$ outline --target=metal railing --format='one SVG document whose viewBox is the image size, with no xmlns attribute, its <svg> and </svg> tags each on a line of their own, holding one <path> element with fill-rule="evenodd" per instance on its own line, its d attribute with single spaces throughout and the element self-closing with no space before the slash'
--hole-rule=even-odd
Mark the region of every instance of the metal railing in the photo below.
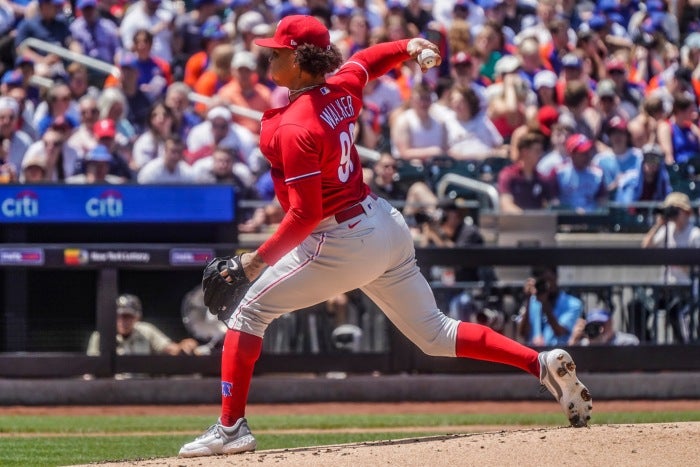
<svg viewBox="0 0 700 467">
<path fill-rule="evenodd" d="M 121 70 L 117 66 L 70 50 L 64 47 L 34 38 L 27 38 L 18 46 L 17 51 L 20 52 L 25 48 L 30 48 L 42 51 L 47 53 L 56 55 L 67 60 L 80 63 L 91 69 L 119 78 L 121 74 Z"/>
<path fill-rule="evenodd" d="M 439 199 L 445 198 L 447 194 L 447 190 L 450 185 L 456 185 L 460 187 L 465 188 L 474 192 L 487 200 L 490 206 L 481 206 L 488 208 L 497 213 L 500 209 L 499 197 L 497 189 L 493 185 L 475 179 L 452 173 L 448 173 L 441 177 L 436 186 L 436 193 Z"/>
</svg>

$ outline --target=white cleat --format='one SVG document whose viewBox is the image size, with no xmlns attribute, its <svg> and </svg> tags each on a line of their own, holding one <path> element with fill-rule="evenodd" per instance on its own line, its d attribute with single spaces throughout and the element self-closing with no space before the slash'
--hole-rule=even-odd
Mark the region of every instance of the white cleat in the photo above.
<svg viewBox="0 0 700 467">
<path fill-rule="evenodd" d="M 576 366 L 568 352 L 561 349 L 553 349 L 553 350 L 541 352 L 538 357 L 541 368 L 540 373 L 540 381 L 554 396 L 561 406 L 571 425 L 575 427 L 586 427 L 591 417 L 592 398 L 587 388 L 578 380 L 575 370 Z"/>
<path fill-rule="evenodd" d="M 256 449 L 256 441 L 249 428 L 245 418 L 239 418 L 233 427 L 225 427 L 218 421 L 193 441 L 184 445 L 179 452 L 179 457 L 196 457 L 229 454 L 234 454 L 252 451 Z"/>
</svg>

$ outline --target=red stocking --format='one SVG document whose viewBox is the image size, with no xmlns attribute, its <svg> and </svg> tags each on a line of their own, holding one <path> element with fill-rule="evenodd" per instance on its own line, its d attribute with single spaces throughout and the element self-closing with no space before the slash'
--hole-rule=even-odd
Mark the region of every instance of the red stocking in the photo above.
<svg viewBox="0 0 700 467">
<path fill-rule="evenodd" d="M 483 325 L 465 322 L 461 322 L 458 326 L 456 344 L 456 356 L 501 363 L 517 367 L 539 378 L 540 370 L 538 359 L 538 352 L 523 345 Z"/>
<path fill-rule="evenodd" d="M 246 403 L 255 363 L 259 357 L 262 347 L 262 338 L 241 331 L 227 330 L 222 355 L 221 381 L 222 397 L 221 424 L 225 426 L 232 426 L 240 418 L 244 417 Z"/>
</svg>

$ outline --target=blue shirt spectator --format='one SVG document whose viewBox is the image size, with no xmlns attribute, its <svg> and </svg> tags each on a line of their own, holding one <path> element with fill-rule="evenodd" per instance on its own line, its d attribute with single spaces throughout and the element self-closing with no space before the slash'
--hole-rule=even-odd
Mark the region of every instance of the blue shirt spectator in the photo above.
<svg viewBox="0 0 700 467">
<path fill-rule="evenodd" d="M 558 285 L 558 275 L 555 267 L 547 267 L 534 274 L 535 278 L 530 278 L 526 281 L 524 289 L 525 293 L 529 297 L 521 314 L 518 318 L 518 334 L 526 340 L 528 344 L 540 346 L 549 346 L 566 345 L 577 321 L 581 317 L 583 310 L 583 305 L 581 300 L 561 290 Z"/>
<path fill-rule="evenodd" d="M 571 163 L 559 166 L 555 172 L 559 204 L 561 208 L 581 213 L 594 211 L 602 207 L 607 200 L 607 192 L 602 169 L 591 164 L 593 144 L 591 140 L 581 134 L 574 134 L 567 139 L 566 149 L 571 159 Z"/>
<path fill-rule="evenodd" d="M 39 0 L 38 4 L 39 12 L 37 15 L 26 19 L 19 24 L 15 40 L 15 46 L 19 48 L 20 44 L 27 38 L 33 38 L 53 44 L 65 47 L 69 47 L 73 41 L 67 20 L 61 15 L 59 15 L 59 7 L 64 4 L 63 0 Z M 44 55 L 27 48 L 21 50 L 21 53 L 37 62 L 42 61 Z"/>
<path fill-rule="evenodd" d="M 70 31 L 76 41 L 82 48 L 85 55 L 110 63 L 114 63 L 114 58 L 121 47 L 118 29 L 115 23 L 108 19 L 101 17 L 97 7 L 97 0 L 78 0 L 76 5 L 82 14 L 79 18 L 75 19 L 70 26 Z"/>
</svg>

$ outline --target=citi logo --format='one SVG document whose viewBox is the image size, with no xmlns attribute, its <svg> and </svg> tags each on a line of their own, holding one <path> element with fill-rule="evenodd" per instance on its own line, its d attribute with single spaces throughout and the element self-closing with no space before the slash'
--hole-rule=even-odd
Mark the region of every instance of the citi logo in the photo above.
<svg viewBox="0 0 700 467">
<path fill-rule="evenodd" d="M 123 205 L 122 196 L 120 192 L 116 190 L 107 190 L 97 197 L 89 198 L 85 205 L 86 212 L 89 217 L 98 218 L 106 217 L 111 218 L 121 217 L 123 214 Z"/>
<path fill-rule="evenodd" d="M 5 198 L 0 205 L 0 210 L 5 217 L 10 218 L 29 218 L 38 216 L 39 212 L 39 201 L 38 196 L 35 192 L 28 190 L 19 192 L 14 198 Z"/>
</svg>

